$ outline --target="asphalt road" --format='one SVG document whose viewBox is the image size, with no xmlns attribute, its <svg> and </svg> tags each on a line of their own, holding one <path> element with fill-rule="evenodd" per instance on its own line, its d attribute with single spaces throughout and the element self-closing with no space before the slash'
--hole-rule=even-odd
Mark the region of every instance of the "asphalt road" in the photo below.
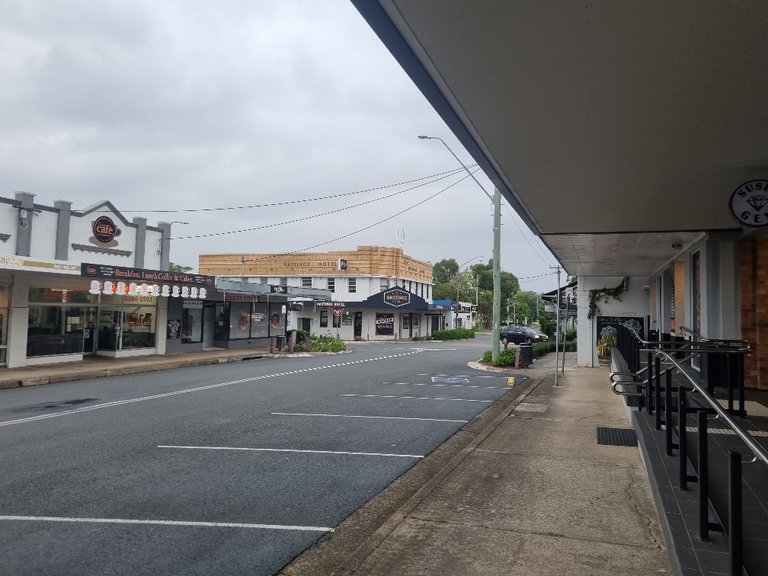
<svg viewBox="0 0 768 576">
<path fill-rule="evenodd" d="M 505 375 L 469 369 L 466 362 L 478 359 L 491 344 L 484 339 L 464 342 L 351 345 L 351 353 L 297 358 L 268 359 L 0 391 L 0 512 L 0 575 L 199 575 L 222 574 L 272 575 L 508 392 Z"/>
</svg>

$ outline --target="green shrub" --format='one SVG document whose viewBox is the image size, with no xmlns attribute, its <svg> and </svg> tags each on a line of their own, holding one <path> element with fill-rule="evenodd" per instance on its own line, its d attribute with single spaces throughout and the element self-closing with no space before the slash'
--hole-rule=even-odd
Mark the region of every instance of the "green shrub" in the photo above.
<svg viewBox="0 0 768 576">
<path fill-rule="evenodd" d="M 313 336 L 311 338 L 311 350 L 321 352 L 339 352 L 346 351 L 347 348 L 345 342 L 334 336 Z"/>
<path fill-rule="evenodd" d="M 484 363 L 498 367 L 503 367 L 514 366 L 516 361 L 516 349 L 514 348 L 500 351 L 498 356 L 496 362 L 493 362 L 492 357 L 492 351 L 487 351 L 483 354 L 482 361 Z"/>
<path fill-rule="evenodd" d="M 565 333 L 565 338 L 566 342 L 572 341 L 576 339 L 577 335 L 576 329 L 567 329 Z"/>
<path fill-rule="evenodd" d="M 548 353 L 556 351 L 556 343 L 553 339 L 549 341 L 533 344 L 533 356 L 536 357 L 542 356 Z M 573 352 L 577 350 L 575 339 L 564 343 L 560 343 L 560 352 L 564 348 L 566 352 Z"/>
<path fill-rule="evenodd" d="M 432 334 L 432 338 L 438 340 L 447 340 L 470 339 L 475 337 L 475 333 L 473 329 L 460 328 L 455 329 L 451 329 L 434 331 Z"/>
<path fill-rule="evenodd" d="M 494 365 L 498 367 L 514 366 L 516 361 L 516 349 L 511 349 L 500 351 L 498 356 Z"/>
</svg>

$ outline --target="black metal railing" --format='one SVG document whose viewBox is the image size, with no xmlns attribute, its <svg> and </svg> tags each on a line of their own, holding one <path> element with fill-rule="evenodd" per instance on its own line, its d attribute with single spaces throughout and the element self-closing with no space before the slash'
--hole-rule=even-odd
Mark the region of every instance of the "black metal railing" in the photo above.
<svg viewBox="0 0 768 576">
<path fill-rule="evenodd" d="M 644 341 L 631 326 L 623 326 L 617 336 L 617 348 L 629 368 L 628 372 L 611 372 L 613 391 L 626 396 L 639 397 L 638 408 L 653 417 L 656 430 L 664 430 L 667 457 L 678 457 L 679 474 L 678 481 L 680 490 L 687 490 L 690 482 L 698 485 L 698 537 L 707 542 L 711 531 L 722 531 L 729 539 L 731 575 L 742 576 L 744 568 L 743 451 L 751 453 L 751 460 L 746 461 L 763 467 L 763 477 L 768 477 L 768 453 L 734 418 L 746 418 L 743 361 L 751 349 L 745 342 L 732 340 L 711 340 L 687 330 L 691 340 Z M 738 439 L 738 446 L 728 446 L 727 464 L 712 465 L 709 420 L 715 418 L 730 436 Z M 727 466 L 727 487 L 721 481 L 713 488 L 711 471 L 723 472 Z M 695 433 L 697 441 L 689 445 L 689 433 Z"/>
</svg>

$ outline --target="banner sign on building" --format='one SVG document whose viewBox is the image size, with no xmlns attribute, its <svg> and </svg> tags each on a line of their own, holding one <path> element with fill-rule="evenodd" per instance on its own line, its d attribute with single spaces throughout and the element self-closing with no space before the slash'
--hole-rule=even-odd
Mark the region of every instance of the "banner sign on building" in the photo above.
<svg viewBox="0 0 768 576">
<path fill-rule="evenodd" d="M 213 287 L 216 279 L 212 276 L 141 269 L 86 263 L 82 263 L 81 268 L 81 276 L 93 278 L 104 278 L 109 280 L 91 280 L 90 294 L 116 294 L 120 295 L 204 299 L 207 297 L 207 287 Z"/>
<path fill-rule="evenodd" d="M 346 304 L 344 302 L 332 301 L 315 301 L 314 304 L 316 308 L 344 308 Z"/>
<path fill-rule="evenodd" d="M 211 287 L 215 287 L 215 277 L 206 275 L 143 269 L 88 263 L 81 263 L 81 276 L 96 278 L 118 279 L 127 282 L 134 282 L 157 283 L 161 282 Z"/>
<path fill-rule="evenodd" d="M 0 256 L 0 268 L 5 269 L 60 273 L 71 274 L 76 274 L 80 273 L 81 267 L 77 264 L 70 264 L 63 262 L 59 262 L 34 259 L 18 256 Z"/>
</svg>

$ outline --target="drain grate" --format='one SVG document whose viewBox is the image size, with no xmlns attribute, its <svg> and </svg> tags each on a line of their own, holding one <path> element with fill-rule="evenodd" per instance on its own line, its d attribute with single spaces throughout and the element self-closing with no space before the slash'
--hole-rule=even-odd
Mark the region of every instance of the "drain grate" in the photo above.
<svg viewBox="0 0 768 576">
<path fill-rule="evenodd" d="M 597 427 L 597 443 L 601 445 L 626 446 L 637 446 L 638 443 L 636 431 L 631 428 L 626 429 L 622 428 L 617 428 Z"/>
</svg>

